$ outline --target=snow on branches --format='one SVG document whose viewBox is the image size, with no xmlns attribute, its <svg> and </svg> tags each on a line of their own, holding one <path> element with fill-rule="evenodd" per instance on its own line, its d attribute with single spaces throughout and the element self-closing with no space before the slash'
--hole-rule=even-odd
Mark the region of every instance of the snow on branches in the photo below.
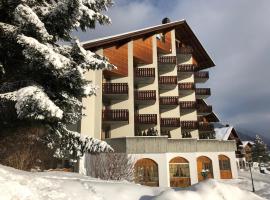
<svg viewBox="0 0 270 200">
<path fill-rule="evenodd" d="M 78 40 L 74 40 L 71 35 L 71 31 L 78 28 L 84 31 L 88 28 L 94 28 L 96 23 L 103 24 L 110 23 L 110 19 L 100 12 L 108 10 L 106 9 L 112 5 L 112 0 L 64 0 L 52 1 L 42 0 L 38 1 L 32 0 L 17 0 L 13 1 L 1 1 L 0 6 L 0 108 L 4 108 L 4 112 L 8 111 L 13 112 L 7 120 L 0 117 L 0 124 L 2 127 L 1 120 L 11 124 L 18 122 L 33 123 L 37 121 L 45 125 L 49 126 L 51 131 L 47 138 L 51 148 L 55 150 L 59 156 L 67 158 L 81 156 L 85 152 L 96 152 L 111 151 L 111 148 L 104 142 L 90 138 L 83 138 L 76 132 L 69 131 L 67 127 L 71 124 L 79 123 L 82 116 L 82 112 L 83 106 L 81 102 L 82 98 L 95 94 L 98 87 L 86 78 L 85 74 L 89 71 L 96 70 L 111 69 L 115 68 L 106 58 L 84 49 Z M 69 43 L 65 45 L 57 41 L 63 40 Z"/>
</svg>

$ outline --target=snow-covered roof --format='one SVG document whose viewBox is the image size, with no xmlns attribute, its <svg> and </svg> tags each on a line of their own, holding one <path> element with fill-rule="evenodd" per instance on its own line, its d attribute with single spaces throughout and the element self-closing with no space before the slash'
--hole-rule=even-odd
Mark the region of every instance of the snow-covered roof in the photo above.
<svg viewBox="0 0 270 200">
<path fill-rule="evenodd" d="M 231 132 L 232 132 L 233 127 L 231 126 L 227 127 L 225 127 L 217 128 L 213 129 L 215 130 L 216 138 L 216 139 L 221 140 L 228 140 L 229 137 Z"/>
<path fill-rule="evenodd" d="M 247 144 L 249 144 L 253 145 L 255 143 L 251 141 L 242 141 L 243 145 L 244 148 Z"/>
</svg>

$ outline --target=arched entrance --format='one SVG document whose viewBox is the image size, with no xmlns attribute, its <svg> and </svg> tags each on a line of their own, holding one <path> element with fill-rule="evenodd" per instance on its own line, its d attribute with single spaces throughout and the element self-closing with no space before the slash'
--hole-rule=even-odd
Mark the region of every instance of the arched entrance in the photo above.
<svg viewBox="0 0 270 200">
<path fill-rule="evenodd" d="M 176 157 L 172 159 L 171 159 L 169 163 L 170 179 L 170 186 L 173 187 L 187 187 L 191 185 L 190 176 L 189 162 L 184 158 L 180 157 Z"/>
<path fill-rule="evenodd" d="M 232 177 L 231 166 L 229 157 L 228 157 L 224 155 L 220 155 L 218 156 L 219 160 L 220 176 L 221 179 L 232 179 Z"/>
<path fill-rule="evenodd" d="M 208 176 L 207 177 L 207 178 L 211 178 L 215 177 L 213 175 L 213 170 L 212 163 L 211 159 L 205 156 L 201 156 L 197 158 L 197 167 L 198 177 L 198 181 L 200 181 L 204 180 L 204 176 L 203 178 L 202 173 L 204 171 L 207 171 Z"/>
<path fill-rule="evenodd" d="M 158 164 L 154 161 L 150 159 L 146 158 L 145 158 L 138 160 L 135 164 L 135 182 L 138 183 L 142 185 L 153 186 L 159 186 L 158 168 Z"/>
</svg>

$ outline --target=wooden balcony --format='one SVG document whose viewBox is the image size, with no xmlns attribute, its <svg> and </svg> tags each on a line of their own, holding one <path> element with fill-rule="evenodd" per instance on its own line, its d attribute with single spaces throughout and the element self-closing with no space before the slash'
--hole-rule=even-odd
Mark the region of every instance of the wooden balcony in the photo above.
<svg viewBox="0 0 270 200">
<path fill-rule="evenodd" d="M 178 73 L 182 73 L 189 72 L 191 73 L 195 71 L 197 67 L 196 65 L 192 64 L 180 64 L 182 65 L 178 65 L 177 68 Z"/>
<path fill-rule="evenodd" d="M 178 118 L 161 118 L 160 125 L 162 127 L 180 127 L 180 119 Z"/>
<path fill-rule="evenodd" d="M 193 48 L 189 46 L 185 47 L 180 47 L 176 48 L 177 55 L 178 54 L 192 54 L 193 52 Z"/>
<path fill-rule="evenodd" d="M 159 87 L 162 89 L 171 89 L 176 87 L 177 83 L 177 76 L 160 76 L 159 79 Z"/>
<path fill-rule="evenodd" d="M 209 72 L 207 71 L 199 71 L 194 73 L 195 82 L 198 83 L 202 83 L 206 82 L 209 78 Z"/>
<path fill-rule="evenodd" d="M 193 83 L 178 83 L 178 89 L 181 90 L 194 90 L 195 88 L 195 84 Z"/>
<path fill-rule="evenodd" d="M 160 97 L 159 100 L 160 106 L 165 106 L 163 107 L 170 106 L 177 106 L 179 104 L 178 97 L 179 96 L 168 96 L 166 97 Z"/>
<path fill-rule="evenodd" d="M 199 121 L 198 126 L 199 131 L 204 132 L 214 132 L 214 128 L 213 124 L 206 122 L 200 122 Z"/>
<path fill-rule="evenodd" d="M 129 111 L 126 109 L 112 109 L 110 110 L 103 110 L 102 113 L 102 121 L 106 123 L 125 122 L 129 123 Z"/>
<path fill-rule="evenodd" d="M 152 83 L 154 81 L 155 77 L 155 69 L 153 68 L 135 68 L 134 73 L 135 82 L 138 83 Z"/>
<path fill-rule="evenodd" d="M 156 125 L 157 123 L 157 115 L 155 114 L 138 114 L 136 117 L 136 123 L 141 124 L 152 124 Z"/>
<path fill-rule="evenodd" d="M 198 129 L 198 122 L 196 121 L 181 121 L 181 128 L 184 129 Z"/>
<path fill-rule="evenodd" d="M 198 104 L 198 102 L 196 108 L 197 106 L 197 113 L 200 115 L 206 115 L 212 113 L 212 106 L 202 104 Z"/>
<path fill-rule="evenodd" d="M 180 109 L 196 109 L 196 102 L 194 101 L 181 101 L 180 104 Z"/>
<path fill-rule="evenodd" d="M 128 98 L 128 84 L 126 83 L 103 83 L 102 91 L 103 95 L 104 98 L 111 99 L 124 99 Z"/>
<path fill-rule="evenodd" d="M 196 88 L 195 90 L 196 98 L 199 99 L 204 99 L 210 96 L 211 94 L 210 88 Z"/>
<path fill-rule="evenodd" d="M 158 63 L 161 64 L 176 64 L 177 63 L 177 59 L 176 56 L 159 56 L 158 59 Z"/>
<path fill-rule="evenodd" d="M 135 97 L 135 103 L 140 104 L 148 105 L 149 104 L 153 104 L 156 100 L 156 91 L 154 90 L 145 90 L 141 91 L 135 91 L 134 95 Z"/>
</svg>

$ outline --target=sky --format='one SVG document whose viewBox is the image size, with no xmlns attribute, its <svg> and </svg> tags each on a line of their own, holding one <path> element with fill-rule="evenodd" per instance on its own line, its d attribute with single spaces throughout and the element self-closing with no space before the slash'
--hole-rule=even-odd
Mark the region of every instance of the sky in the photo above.
<svg viewBox="0 0 270 200">
<path fill-rule="evenodd" d="M 76 32 L 75 35 L 82 41 L 88 40 L 134 30 L 160 24 L 163 17 L 169 17 L 172 21 L 185 19 L 217 66 L 210 70 L 210 80 L 203 86 L 211 88 L 212 96 L 205 101 L 211 105 L 222 122 L 234 125 L 235 127 L 261 134 L 270 138 L 270 0 L 205 0 L 115 0 L 115 4 L 105 13 L 112 19 L 112 24 L 108 26 L 97 26 L 96 29 L 85 32 Z"/>
</svg>

